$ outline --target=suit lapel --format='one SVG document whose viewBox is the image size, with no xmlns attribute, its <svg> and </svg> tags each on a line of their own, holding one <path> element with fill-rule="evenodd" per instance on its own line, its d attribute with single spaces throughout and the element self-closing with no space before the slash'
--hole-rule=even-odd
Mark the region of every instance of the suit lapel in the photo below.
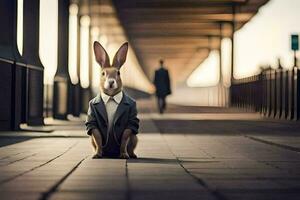
<svg viewBox="0 0 300 200">
<path fill-rule="evenodd" d="M 97 99 L 97 102 L 94 102 L 98 104 L 95 106 L 97 111 L 99 112 L 101 116 L 104 120 L 107 124 L 108 123 L 108 119 L 106 109 L 103 101 L 101 97 L 99 95 L 99 99 Z"/>
<path fill-rule="evenodd" d="M 117 108 L 114 118 L 114 122 L 113 120 L 114 124 L 115 124 L 115 123 L 122 115 L 127 109 L 127 108 L 129 104 L 127 100 L 127 98 L 125 94 L 123 92 L 123 97 L 120 103 Z"/>
</svg>

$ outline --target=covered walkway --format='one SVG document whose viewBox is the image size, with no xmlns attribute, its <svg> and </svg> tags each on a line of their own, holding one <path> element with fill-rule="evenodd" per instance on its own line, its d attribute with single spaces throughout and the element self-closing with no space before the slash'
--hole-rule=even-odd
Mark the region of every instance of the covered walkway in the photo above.
<svg viewBox="0 0 300 200">
<path fill-rule="evenodd" d="M 202 200 L 281 200 L 300 199 L 300 93 L 299 42 L 299 25 L 294 22 L 298 15 L 298 0 L 101 0 L 0 0 L 0 129 L 0 199 L 60 199 L 163 200 L 167 199 Z M 84 124 L 90 100 L 99 93 L 100 81 L 109 77 L 101 69 L 94 56 L 93 44 L 96 40 L 101 44 L 111 59 L 121 45 L 128 40 L 129 46 L 126 61 L 123 67 L 114 71 L 117 80 L 122 79 L 124 92 L 136 100 L 140 127 L 138 136 L 137 159 L 92 159 L 92 146 Z M 170 74 L 171 83 L 162 83 L 168 89 L 167 108 L 164 114 L 157 113 L 153 75 L 160 66 L 165 74 Z M 128 119 L 134 118 L 134 133 L 137 127 L 133 102 L 128 101 L 129 108 L 112 125 L 132 129 Z M 93 121 L 93 128 L 106 127 L 103 132 L 112 127 L 103 107 L 97 111 L 104 115 L 101 123 Z M 98 58 L 106 63 L 106 54 L 99 53 Z M 124 58 L 126 44 L 119 55 Z M 159 60 L 165 60 L 164 65 L 159 66 Z M 109 108 L 117 108 L 118 104 L 111 104 Z M 272 50 L 263 50 L 266 45 Z M 123 61 L 117 55 L 117 61 Z"/>
</svg>

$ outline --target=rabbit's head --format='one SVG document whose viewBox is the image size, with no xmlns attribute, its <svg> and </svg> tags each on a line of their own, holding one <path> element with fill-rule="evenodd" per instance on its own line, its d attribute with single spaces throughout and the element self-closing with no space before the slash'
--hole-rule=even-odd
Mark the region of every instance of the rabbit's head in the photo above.
<svg viewBox="0 0 300 200">
<path fill-rule="evenodd" d="M 118 50 L 114 56 L 112 65 L 110 64 L 110 60 L 108 55 L 106 51 L 99 42 L 95 41 L 93 47 L 94 45 L 94 51 L 96 60 L 99 64 L 101 67 L 101 74 L 100 87 L 101 91 L 110 96 L 113 96 L 118 93 L 122 90 L 122 82 L 120 74 L 120 69 L 124 63 L 125 63 L 128 49 L 128 42 L 124 43 Z"/>
</svg>

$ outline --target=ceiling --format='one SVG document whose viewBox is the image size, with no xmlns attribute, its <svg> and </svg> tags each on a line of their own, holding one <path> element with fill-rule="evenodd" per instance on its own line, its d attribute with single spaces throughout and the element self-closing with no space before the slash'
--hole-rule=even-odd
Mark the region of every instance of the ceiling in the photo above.
<svg viewBox="0 0 300 200">
<path fill-rule="evenodd" d="M 269 0 L 125 0 L 113 0 L 118 16 L 132 45 L 139 60 L 147 75 L 151 77 L 155 68 L 158 66 L 158 59 L 163 58 L 166 62 L 166 66 L 169 68 L 171 75 L 176 82 L 184 81 L 188 76 L 208 55 L 211 49 L 219 49 L 220 45 L 220 36 L 226 37 L 230 37 L 232 28 L 232 22 L 235 21 L 235 31 L 240 28 L 255 15 L 259 8 Z"/>
<path fill-rule="evenodd" d="M 96 26 L 117 41 L 124 41 L 127 37 L 134 50 L 140 64 L 147 76 L 151 79 L 154 71 L 158 66 L 158 60 L 162 58 L 170 72 L 174 83 L 179 83 L 185 81 L 189 74 L 208 56 L 210 51 L 216 49 L 220 49 L 220 37 L 230 37 L 232 33 L 232 25 L 235 21 L 235 31 L 239 29 L 256 14 L 260 6 L 264 5 L 269 0 L 73 0 L 74 3 L 79 3 L 80 7 L 80 15 L 89 15 L 91 18 L 91 26 Z"/>
</svg>

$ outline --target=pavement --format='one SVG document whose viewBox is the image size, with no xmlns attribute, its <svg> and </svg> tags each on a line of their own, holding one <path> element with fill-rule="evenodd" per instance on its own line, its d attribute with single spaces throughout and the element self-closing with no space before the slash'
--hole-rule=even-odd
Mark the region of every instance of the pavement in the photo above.
<svg viewBox="0 0 300 200">
<path fill-rule="evenodd" d="M 47 120 L 46 132 L 41 128 L 34 131 L 30 127 L 20 132 L 0 132 L 0 199 L 7 199 L 120 199 L 125 200 L 138 199 L 147 200 L 153 199 L 208 200 L 245 199 L 249 200 L 300 199 L 300 123 L 266 119 L 261 117 L 258 113 L 248 113 L 244 111 L 233 109 L 226 109 L 186 107 L 171 105 L 168 112 L 163 115 L 156 114 L 148 102 L 139 102 L 141 125 L 137 150 L 139 158 L 126 160 L 116 159 L 91 159 L 92 151 L 89 138 L 85 135 L 83 119 L 72 119 L 68 121 Z"/>
</svg>

